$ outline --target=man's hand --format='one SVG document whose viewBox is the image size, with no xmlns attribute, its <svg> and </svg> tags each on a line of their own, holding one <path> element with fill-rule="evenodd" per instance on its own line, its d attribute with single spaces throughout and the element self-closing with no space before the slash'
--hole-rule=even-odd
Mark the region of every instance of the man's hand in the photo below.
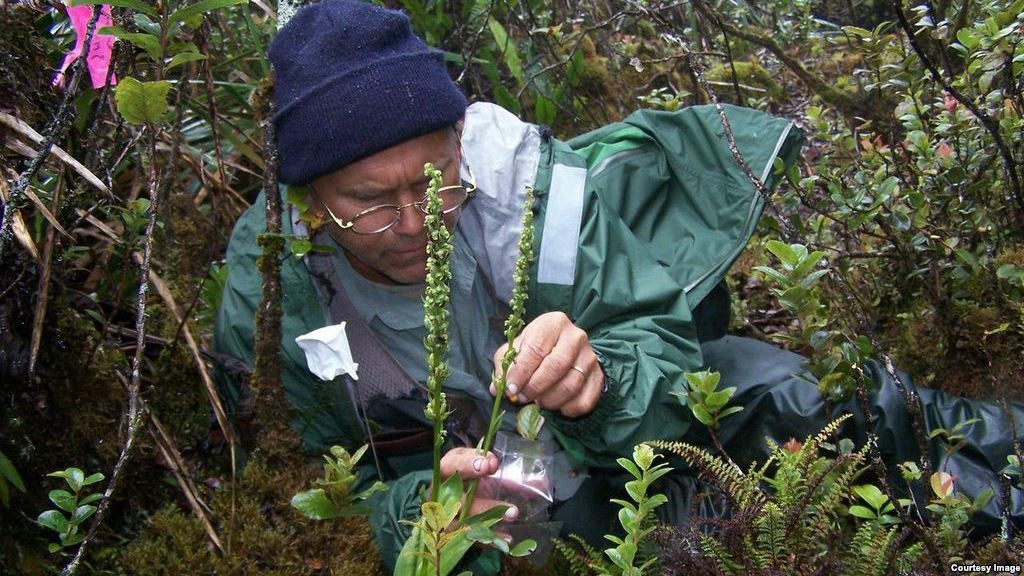
<svg viewBox="0 0 1024 576">
<path fill-rule="evenodd" d="M 558 412 L 567 417 L 576 418 L 588 415 L 596 406 L 604 390 L 604 375 L 586 333 L 574 325 L 563 312 L 548 312 L 526 325 L 515 341 L 518 354 L 507 375 L 507 395 L 519 404 L 532 401 L 542 408 Z M 500 369 L 502 356 L 507 348 L 507 343 L 494 352 L 495 369 Z M 496 393 L 492 386 L 491 393 Z"/>
<path fill-rule="evenodd" d="M 442 456 L 440 464 L 441 476 L 445 479 L 453 475 L 458 474 L 465 481 L 484 478 L 492 475 L 499 470 L 499 460 L 494 453 L 489 452 L 485 455 L 480 455 L 475 448 L 467 447 L 457 447 L 451 449 Z M 484 512 L 498 505 L 507 505 L 509 503 L 480 497 L 475 497 L 467 515 L 472 516 Z M 506 521 L 514 521 L 518 515 L 518 509 L 513 504 L 504 514 Z"/>
</svg>

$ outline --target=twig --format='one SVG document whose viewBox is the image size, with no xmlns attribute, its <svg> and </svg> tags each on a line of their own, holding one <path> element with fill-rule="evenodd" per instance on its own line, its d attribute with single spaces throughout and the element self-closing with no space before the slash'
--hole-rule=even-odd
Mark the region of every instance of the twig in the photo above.
<svg viewBox="0 0 1024 576">
<path fill-rule="evenodd" d="M 34 373 L 43 331 L 43 325 L 48 304 L 49 287 L 52 270 L 52 261 L 54 246 L 57 241 L 55 233 L 55 228 L 51 226 L 46 229 L 42 258 L 42 267 L 37 286 L 37 292 L 30 343 L 30 347 L 28 373 L 30 378 Z M 59 211 L 61 196 L 61 191 L 64 181 L 62 169 L 58 175 L 58 179 L 54 189 L 52 203 L 53 211 Z"/>
<path fill-rule="evenodd" d="M 463 80 L 469 69 L 472 60 L 476 53 L 477 47 L 477 43 L 485 28 L 487 28 L 490 17 L 494 7 L 494 0 L 490 0 L 486 10 L 481 19 L 481 25 L 473 34 L 470 39 L 469 44 L 463 55 L 465 60 L 463 68 L 455 81 L 457 85 L 462 85 Z"/>
<path fill-rule="evenodd" d="M 46 135 L 36 156 L 20 176 L 11 190 L 9 200 L 5 203 L 3 217 L 0 223 L 0 262 L 3 261 L 5 247 L 10 237 L 15 213 L 19 211 L 26 189 L 49 155 L 54 144 L 64 138 L 70 126 L 75 110 L 72 105 L 79 86 L 84 76 L 85 64 L 88 59 L 90 47 L 101 7 L 96 5 L 88 24 L 82 53 L 74 66 L 72 80 L 64 94 L 57 112 L 46 129 Z"/>
<path fill-rule="evenodd" d="M 70 576 L 74 574 L 85 553 L 108 512 L 113 494 L 117 487 L 123 471 L 130 458 L 142 424 L 141 394 L 140 390 L 141 378 L 141 365 L 146 347 L 145 332 L 147 295 L 149 288 L 149 269 L 152 255 L 154 235 L 160 201 L 160 186 L 156 156 L 156 130 L 152 128 L 149 132 L 149 189 L 150 211 L 145 233 L 142 261 L 140 265 L 138 294 L 136 304 L 136 330 L 137 334 L 135 352 L 132 364 L 128 395 L 127 431 L 125 442 L 87 535 L 79 547 L 74 557 L 62 571 L 60 576 Z"/>
<path fill-rule="evenodd" d="M 948 83 L 943 77 L 941 73 L 920 46 L 903 10 L 901 0 L 894 0 L 893 6 L 901 26 L 905 33 L 912 48 L 933 79 L 937 83 L 949 94 L 968 109 L 980 122 L 993 139 L 996 146 L 999 151 L 1010 179 L 1014 197 L 1017 203 L 1018 221 L 1024 213 L 1024 193 L 1018 172 L 1019 168 L 1010 151 L 999 132 L 999 126 L 988 114 L 976 106 L 973 101 L 966 97 Z"/>
<path fill-rule="evenodd" d="M 216 159 L 215 158 L 218 177 L 218 186 L 227 188 L 228 184 L 224 169 L 224 156 L 220 133 L 217 106 L 210 63 L 208 58 L 199 64 L 202 68 L 204 85 L 207 94 L 209 118 Z M 199 33 L 197 40 L 200 50 L 204 53 L 209 53 L 207 39 L 209 24 L 204 24 Z"/>
</svg>

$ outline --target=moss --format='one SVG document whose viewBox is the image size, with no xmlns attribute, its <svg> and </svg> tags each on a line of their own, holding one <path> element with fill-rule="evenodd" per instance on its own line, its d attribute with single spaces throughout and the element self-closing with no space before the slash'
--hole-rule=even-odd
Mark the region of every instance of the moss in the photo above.
<svg viewBox="0 0 1024 576">
<path fill-rule="evenodd" d="M 583 36 L 580 43 L 580 50 L 583 56 L 579 74 L 579 81 L 578 88 L 581 92 L 591 95 L 604 95 L 608 93 L 611 83 L 608 67 L 608 58 L 599 54 L 593 40 L 588 36 Z"/>
<path fill-rule="evenodd" d="M 998 267 L 1007 264 L 1011 264 L 1015 266 L 1024 268 L 1024 247 L 1014 247 L 1002 251 L 995 257 L 995 266 Z"/>
<path fill-rule="evenodd" d="M 362 518 L 350 518 L 324 522 L 309 521 L 299 516 L 289 505 L 290 496 L 310 485 L 318 472 L 313 466 L 270 470 L 261 459 L 253 458 L 238 481 L 236 503 L 232 506 L 231 489 L 226 485 L 217 490 L 210 501 L 221 542 L 231 547 L 230 554 L 219 555 L 208 542 L 203 527 L 193 514 L 174 505 L 167 506 L 154 515 L 141 536 L 129 545 L 120 560 L 126 574 L 167 575 L 191 574 L 268 576 L 277 575 L 326 574 L 362 576 L 381 574 L 379 558 L 367 523 Z"/>
<path fill-rule="evenodd" d="M 705 73 L 708 80 L 721 82 L 732 83 L 734 76 L 733 69 L 735 69 L 735 79 L 742 86 L 749 86 L 765 90 L 768 97 L 777 102 L 783 101 L 788 97 L 784 87 L 775 82 L 770 73 L 757 62 L 749 61 L 734 61 L 732 65 L 728 63 L 714 65 Z M 724 96 L 729 95 L 729 90 L 718 89 L 717 92 Z"/>
</svg>

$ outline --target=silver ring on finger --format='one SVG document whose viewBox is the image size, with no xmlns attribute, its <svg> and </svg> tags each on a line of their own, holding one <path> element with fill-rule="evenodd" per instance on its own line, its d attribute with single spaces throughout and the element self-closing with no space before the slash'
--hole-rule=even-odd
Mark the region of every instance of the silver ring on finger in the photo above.
<svg viewBox="0 0 1024 576">
<path fill-rule="evenodd" d="M 575 365 L 571 368 L 582 375 L 585 380 L 587 377 L 587 375 L 584 369 L 577 365 Z"/>
</svg>

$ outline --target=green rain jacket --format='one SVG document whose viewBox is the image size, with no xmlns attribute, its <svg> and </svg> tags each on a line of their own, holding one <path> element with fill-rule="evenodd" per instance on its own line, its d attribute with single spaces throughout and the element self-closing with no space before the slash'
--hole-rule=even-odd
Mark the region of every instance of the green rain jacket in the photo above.
<svg viewBox="0 0 1024 576">
<path fill-rule="evenodd" d="M 494 104 L 474 104 L 467 112 L 462 141 L 467 164 L 474 172 L 480 190 L 463 210 L 459 225 L 499 302 L 509 302 L 522 208 L 527 185 L 535 189 L 535 259 L 529 291 L 528 317 L 561 310 L 586 332 L 605 372 L 608 389 L 594 412 L 576 421 L 549 415 L 550 428 L 576 464 L 596 469 L 617 469 L 615 458 L 629 454 L 636 443 L 653 438 L 683 438 L 692 422 L 672 392 L 684 390 L 684 374 L 703 365 L 693 309 L 715 288 L 750 237 L 764 202 L 733 158 L 716 108 L 694 107 L 674 112 L 638 111 L 623 121 L 563 143 L 544 128 L 523 122 Z M 294 338 L 327 324 L 327 313 L 320 305 L 305 262 L 290 257 L 281 265 L 283 384 L 293 409 L 289 419 L 310 454 L 324 453 L 333 443 L 355 448 L 365 440 L 342 380 L 322 382 L 310 373 Z M 254 313 L 262 294 L 256 237 L 265 230 L 261 199 L 237 223 L 226 255 L 229 274 L 218 318 L 214 348 L 251 366 L 253 361 Z M 776 158 L 789 165 L 798 153 L 800 137 L 792 123 L 748 109 L 726 106 L 736 145 L 751 169 L 770 188 Z M 414 514 L 418 503 L 414 490 L 424 479 L 413 474 L 396 481 L 372 521 L 378 535 L 385 558 L 400 548 L 403 534 L 395 519 Z M 284 235 L 306 234 L 292 209 L 284 217 Z M 238 403 L 239 387 L 226 380 L 224 390 L 230 407 Z M 729 312 L 719 308 L 704 310 L 704 316 L 718 318 L 722 334 Z M 423 458 L 410 456 L 406 465 L 391 466 L 401 470 L 423 469 Z M 458 391 L 474 396 L 486 395 L 486 382 L 476 391 Z"/>
</svg>

